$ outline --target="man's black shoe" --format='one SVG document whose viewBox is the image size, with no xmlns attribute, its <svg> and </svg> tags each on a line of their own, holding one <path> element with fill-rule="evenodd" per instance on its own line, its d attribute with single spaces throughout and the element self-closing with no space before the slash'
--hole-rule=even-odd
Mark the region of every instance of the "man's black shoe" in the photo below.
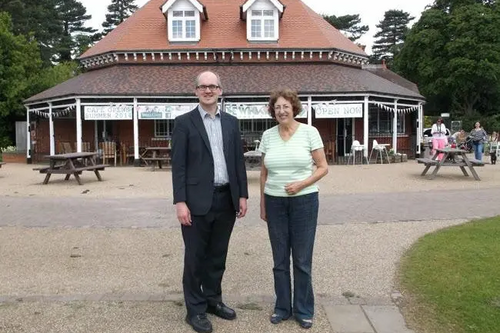
<svg viewBox="0 0 500 333">
<path fill-rule="evenodd" d="M 192 317 L 186 316 L 186 322 L 190 325 L 191 325 L 194 330 L 199 333 L 211 333 L 212 331 L 212 325 L 205 314 L 200 314 Z"/>
<path fill-rule="evenodd" d="M 228 307 L 227 307 L 224 303 L 220 302 L 214 306 L 208 306 L 206 312 L 209 313 L 213 314 L 221 318 L 228 320 L 232 320 L 236 318 L 236 312 L 232 309 Z"/>
</svg>

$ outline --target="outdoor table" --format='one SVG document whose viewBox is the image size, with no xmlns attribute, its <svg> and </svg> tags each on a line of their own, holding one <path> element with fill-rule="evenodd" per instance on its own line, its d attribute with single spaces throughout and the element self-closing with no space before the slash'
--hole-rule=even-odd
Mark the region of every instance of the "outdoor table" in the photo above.
<svg viewBox="0 0 500 333">
<path fill-rule="evenodd" d="M 441 167 L 446 166 L 459 167 L 464 175 L 464 176 L 468 176 L 466 166 L 478 182 L 480 179 L 473 166 L 484 166 L 483 162 L 475 160 L 469 160 L 466 154 L 465 150 L 453 148 L 443 148 L 441 149 L 437 149 L 434 155 L 431 159 L 427 158 L 417 158 L 417 162 L 425 164 L 425 168 L 420 176 L 425 176 L 431 166 L 435 166 L 435 167 L 432 173 L 428 178 L 430 179 L 434 179 Z M 440 153 L 443 153 L 443 157 L 441 160 L 437 160 L 437 158 Z"/>
<path fill-rule="evenodd" d="M 46 174 L 43 184 L 47 184 L 52 174 L 65 174 L 65 180 L 69 180 L 70 176 L 73 175 L 77 181 L 79 185 L 83 185 L 79 176 L 84 171 L 93 171 L 99 181 L 103 181 L 99 172 L 101 170 L 105 170 L 106 164 L 96 164 L 96 156 L 99 155 L 95 152 L 82 152 L 78 153 L 69 153 L 45 156 L 46 159 L 49 159 L 49 166 L 47 167 L 34 168 L 33 170 L 38 171 L 43 174 Z"/>
<path fill-rule="evenodd" d="M 161 170 L 163 162 L 169 163 L 171 158 L 170 156 L 171 148 L 169 147 L 146 147 L 143 153 L 141 154 L 140 159 L 144 161 L 146 165 L 151 166 L 151 170 L 154 171 L 157 165 Z"/>
<path fill-rule="evenodd" d="M 253 150 L 244 153 L 244 157 L 245 161 L 247 167 L 251 169 L 251 168 L 260 167 L 262 154 L 259 150 Z"/>
</svg>

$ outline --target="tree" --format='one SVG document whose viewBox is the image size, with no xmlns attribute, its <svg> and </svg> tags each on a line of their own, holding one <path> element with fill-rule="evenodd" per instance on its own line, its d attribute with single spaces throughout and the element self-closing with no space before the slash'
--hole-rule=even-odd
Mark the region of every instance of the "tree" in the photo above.
<svg viewBox="0 0 500 333">
<path fill-rule="evenodd" d="M 437 1 L 435 6 L 423 12 L 421 18 L 408 33 L 405 43 L 395 60 L 395 69 L 403 76 L 417 83 L 421 91 L 428 101 L 427 110 L 433 113 L 450 112 L 453 118 L 461 117 L 467 123 L 480 116 L 484 119 L 491 116 L 500 126 L 500 119 L 498 119 L 500 95 L 500 9 L 489 2 L 460 0 L 455 2 L 449 0 L 446 6 L 441 5 L 445 1 Z"/>
<path fill-rule="evenodd" d="M 78 55 L 78 41 L 85 38 L 81 36 L 88 36 L 95 33 L 98 30 L 88 27 L 83 26 L 87 20 L 91 19 L 91 15 L 86 15 L 86 8 L 77 0 L 58 0 L 56 7 L 59 14 L 58 16 L 62 29 L 62 35 L 57 46 L 58 55 L 57 56 L 57 61 L 63 62 L 72 60 L 74 56 Z M 90 41 L 93 37 L 89 37 Z"/>
<path fill-rule="evenodd" d="M 12 32 L 17 35 L 23 35 L 27 36 L 31 35 L 39 44 L 41 55 L 45 65 L 50 66 L 55 51 L 54 47 L 62 35 L 62 27 L 58 18 L 58 14 L 56 8 L 56 4 L 58 0 L 0 0 L 0 11 L 8 12 L 12 20 Z"/>
<path fill-rule="evenodd" d="M 415 18 L 410 16 L 410 14 L 401 10 L 390 10 L 385 12 L 383 21 L 382 19 L 376 27 L 380 30 L 373 36 L 378 39 L 376 39 L 372 48 L 373 53 L 372 58 L 373 61 L 380 61 L 384 59 L 390 67 L 393 59 L 399 52 L 404 42 L 405 35 L 408 30 L 408 24 Z"/>
<path fill-rule="evenodd" d="M 83 26 L 92 16 L 86 14 L 86 8 L 77 0 L 0 0 L 0 11 L 5 11 L 11 14 L 13 25 L 13 32 L 16 34 L 22 34 L 26 36 L 30 34 L 38 41 L 43 61 L 46 66 L 51 66 L 55 62 L 71 60 L 78 53 L 81 48 L 82 42 L 86 38 L 80 36 L 87 36 L 92 43 L 98 39 L 98 36 L 92 34 L 97 30 Z"/>
<path fill-rule="evenodd" d="M 106 16 L 106 20 L 101 24 L 104 28 L 103 35 L 107 35 L 111 31 L 118 25 L 124 21 L 134 13 L 138 8 L 135 4 L 135 0 L 112 0 L 111 4 L 107 7 L 108 13 Z"/>
<path fill-rule="evenodd" d="M 13 136 L 14 124 L 16 118 L 25 114 L 25 110 L 22 104 L 23 99 L 29 97 L 31 90 L 31 82 L 36 78 L 42 64 L 37 43 L 33 40 L 29 41 L 25 36 L 13 34 L 13 28 L 12 21 L 9 14 L 4 12 L 0 12 L 0 147 L 9 145 Z"/>
<path fill-rule="evenodd" d="M 347 15 L 341 16 L 329 15 L 331 16 L 323 15 L 325 20 L 337 29 L 343 32 L 351 41 L 355 41 L 358 39 L 369 30 L 369 25 L 361 25 L 361 20 L 358 13 L 354 15 Z"/>
</svg>

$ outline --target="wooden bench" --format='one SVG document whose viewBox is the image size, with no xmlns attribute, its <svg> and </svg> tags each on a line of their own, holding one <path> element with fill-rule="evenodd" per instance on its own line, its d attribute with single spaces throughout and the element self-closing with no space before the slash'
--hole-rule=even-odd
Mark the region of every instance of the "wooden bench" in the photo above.
<svg viewBox="0 0 500 333">
<path fill-rule="evenodd" d="M 429 158 L 416 158 L 417 162 L 421 164 L 429 165 L 434 166 L 432 165 L 436 165 L 440 162 L 438 160 L 434 160 Z M 451 162 L 446 161 L 440 166 L 467 166 L 467 164 L 462 160 L 463 161 Z M 476 160 L 469 160 L 470 163 L 474 166 L 484 166 L 484 162 Z"/>
<path fill-rule="evenodd" d="M 434 165 L 438 163 L 438 160 L 433 160 L 429 158 L 417 158 L 416 161 L 421 164 L 429 164 Z"/>
<path fill-rule="evenodd" d="M 170 161 L 170 158 L 168 157 L 148 157 L 146 158 L 142 158 L 143 160 L 148 161 Z"/>
<path fill-rule="evenodd" d="M 83 171 L 92 171 L 96 170 L 101 171 L 105 170 L 106 167 L 109 167 L 109 164 L 101 164 L 99 165 L 90 165 L 76 168 L 74 171 L 80 172 Z"/>
<path fill-rule="evenodd" d="M 149 165 L 148 161 L 149 162 L 153 162 L 151 164 L 151 170 L 154 172 L 157 164 L 159 168 L 162 169 L 162 162 L 170 163 L 171 159 L 170 157 L 145 157 L 141 159 L 144 160 L 145 163 Z"/>
<path fill-rule="evenodd" d="M 472 159 L 470 160 L 469 160 L 473 166 L 479 166 L 481 167 L 485 165 L 485 163 L 484 162 L 473 159 Z"/>
<path fill-rule="evenodd" d="M 33 168 L 34 171 L 39 171 L 41 173 L 47 173 L 47 172 L 50 168 L 48 165 L 47 167 L 43 167 Z"/>
</svg>

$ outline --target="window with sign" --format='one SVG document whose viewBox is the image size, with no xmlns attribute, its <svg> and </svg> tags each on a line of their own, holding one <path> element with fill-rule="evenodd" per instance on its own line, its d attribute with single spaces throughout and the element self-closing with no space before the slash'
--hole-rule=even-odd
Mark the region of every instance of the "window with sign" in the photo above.
<svg viewBox="0 0 500 333">
<path fill-rule="evenodd" d="M 160 138 L 170 138 L 172 134 L 174 122 L 174 120 L 170 119 L 168 120 L 155 120 L 155 137 Z"/>
<path fill-rule="evenodd" d="M 199 40 L 199 28 L 200 24 L 199 19 L 199 15 L 196 15 L 195 10 L 173 10 L 169 12 L 169 41 L 192 41 Z"/>
<path fill-rule="evenodd" d="M 393 113 L 389 111 L 381 109 L 374 105 L 370 105 L 369 112 L 369 134 L 389 133 L 393 133 Z M 397 118 L 397 130 L 398 134 L 405 134 L 405 115 L 402 113 L 398 113 Z"/>
</svg>

